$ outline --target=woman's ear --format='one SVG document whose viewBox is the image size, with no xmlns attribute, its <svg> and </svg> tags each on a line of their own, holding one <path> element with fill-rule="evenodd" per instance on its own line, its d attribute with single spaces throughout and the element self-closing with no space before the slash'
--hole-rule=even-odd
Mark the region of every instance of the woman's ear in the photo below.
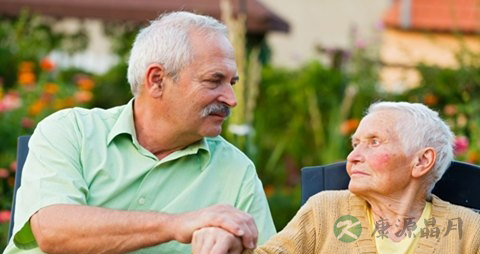
<svg viewBox="0 0 480 254">
<path fill-rule="evenodd" d="M 436 157 L 436 151 L 431 147 L 427 147 L 427 148 L 420 150 L 415 156 L 414 160 L 414 164 L 412 172 L 412 175 L 414 178 L 418 178 L 423 176 L 427 174 L 433 167 L 435 163 Z"/>
<path fill-rule="evenodd" d="M 145 74 L 145 85 L 144 83 L 145 92 L 148 94 L 152 97 L 156 98 L 161 97 L 162 94 L 164 90 L 165 80 L 166 74 L 163 66 L 159 64 L 154 63 L 154 64 L 149 65 Z"/>
</svg>

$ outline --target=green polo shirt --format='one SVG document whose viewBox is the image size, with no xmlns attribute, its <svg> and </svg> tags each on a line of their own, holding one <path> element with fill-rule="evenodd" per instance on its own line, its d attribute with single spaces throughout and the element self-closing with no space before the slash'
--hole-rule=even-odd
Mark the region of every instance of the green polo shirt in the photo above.
<svg viewBox="0 0 480 254">
<path fill-rule="evenodd" d="M 79 108 L 63 110 L 51 115 L 39 123 L 29 142 L 29 153 L 23 169 L 22 183 L 17 193 L 14 229 L 14 234 L 4 253 L 15 253 L 27 250 L 33 253 L 40 253 L 30 228 L 29 219 L 38 209 L 54 204 L 78 204 L 122 210 L 134 210 L 155 211 L 173 214 L 196 210 L 220 203 L 228 204 L 247 212 L 253 216 L 259 231 L 259 245 L 276 233 L 274 227 L 266 198 L 252 162 L 240 151 L 221 137 L 205 138 L 160 160 L 140 145 L 136 137 L 133 118 L 133 99 L 128 104 L 110 109 L 83 109 Z M 140 253 L 191 253 L 191 246 L 174 241 L 138 251 Z"/>
</svg>

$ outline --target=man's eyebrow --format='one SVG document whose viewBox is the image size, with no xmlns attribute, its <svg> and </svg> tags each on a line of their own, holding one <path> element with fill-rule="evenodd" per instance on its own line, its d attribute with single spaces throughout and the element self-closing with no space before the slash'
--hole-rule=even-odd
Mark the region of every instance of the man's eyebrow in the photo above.
<svg viewBox="0 0 480 254">
<path fill-rule="evenodd" d="M 213 79 L 214 78 L 222 79 L 226 77 L 225 76 L 223 73 L 219 72 L 214 72 L 212 75 Z"/>
</svg>

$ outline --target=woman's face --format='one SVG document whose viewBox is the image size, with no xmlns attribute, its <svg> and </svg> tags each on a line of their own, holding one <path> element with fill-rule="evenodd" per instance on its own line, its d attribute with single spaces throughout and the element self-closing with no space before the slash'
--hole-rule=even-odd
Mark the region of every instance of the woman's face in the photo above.
<svg viewBox="0 0 480 254">
<path fill-rule="evenodd" d="M 396 130 L 395 126 L 401 119 L 394 110 L 380 110 L 364 117 L 361 121 L 356 131 L 352 136 L 352 143 L 353 149 L 347 157 L 347 171 L 351 179 L 349 185 L 349 190 L 353 193 L 360 195 L 366 196 L 374 194 L 388 195 L 396 193 L 401 193 L 411 181 L 411 171 L 412 159 L 405 154 L 400 138 Z"/>
</svg>

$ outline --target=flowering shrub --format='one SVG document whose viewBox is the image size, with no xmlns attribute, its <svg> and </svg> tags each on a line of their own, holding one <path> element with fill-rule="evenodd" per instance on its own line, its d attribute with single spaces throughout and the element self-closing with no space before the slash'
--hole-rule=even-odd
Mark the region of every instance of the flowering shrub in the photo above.
<svg viewBox="0 0 480 254">
<path fill-rule="evenodd" d="M 69 107 L 78 106 L 88 106 L 93 97 L 92 90 L 95 84 L 88 76 L 82 75 L 78 75 L 70 82 L 60 82 L 58 76 L 54 63 L 48 59 L 45 58 L 38 62 L 28 61 L 21 62 L 18 67 L 17 80 L 16 84 L 2 84 L 0 76 L 0 190 L 0 224 L 4 224 L 8 225 L 10 213 L 16 167 L 16 153 L 17 137 L 21 135 L 28 135 L 32 133 L 37 123 L 46 116 L 58 110 Z M 3 236 L 0 235 L 0 241 Z"/>
<path fill-rule="evenodd" d="M 480 164 L 480 114 L 480 103 L 477 102 L 480 95 L 480 62 L 476 61 L 461 61 L 469 64 L 463 64 L 457 69 L 443 68 L 435 66 L 426 66 L 424 65 L 417 67 L 422 77 L 422 82 L 421 86 L 402 95 L 400 99 L 416 102 L 421 102 L 436 110 L 448 124 L 456 136 L 454 144 L 455 146 L 455 159 L 468 162 L 474 164 Z"/>
</svg>

